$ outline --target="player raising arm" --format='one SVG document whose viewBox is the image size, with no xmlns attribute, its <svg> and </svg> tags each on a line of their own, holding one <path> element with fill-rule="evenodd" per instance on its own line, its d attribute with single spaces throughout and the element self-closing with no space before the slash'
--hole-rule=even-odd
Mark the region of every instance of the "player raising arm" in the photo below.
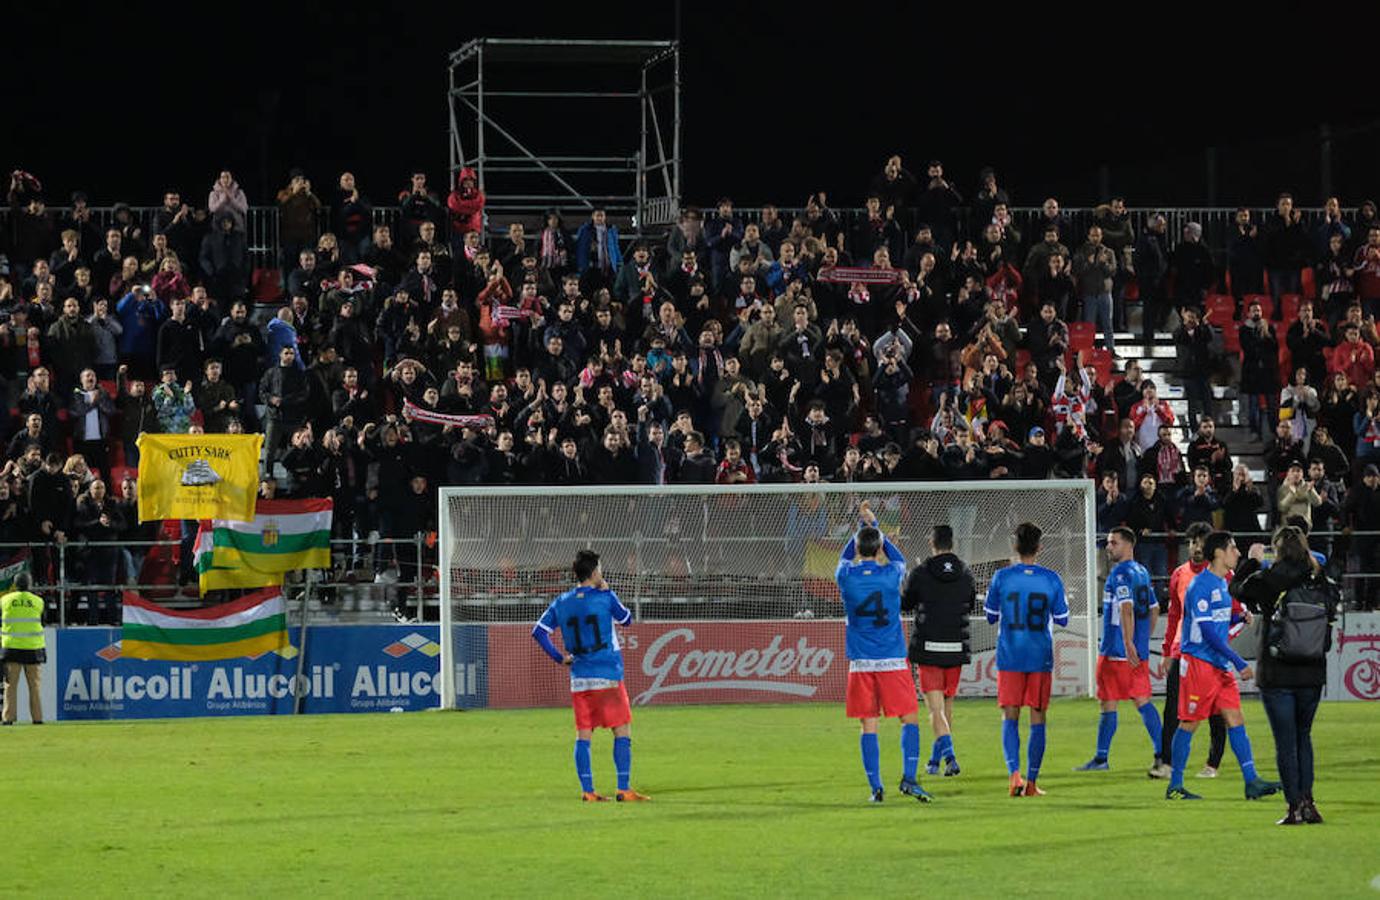
<svg viewBox="0 0 1380 900">
<path fill-rule="evenodd" d="M 614 731 L 613 757 L 617 776 L 617 800 L 621 802 L 643 801 L 651 798 L 630 788 L 631 749 L 629 700 L 623 680 L 624 668 L 620 641 L 614 625 L 628 625 L 633 616 L 607 584 L 601 571 L 599 554 L 584 549 L 578 553 L 572 567 L 577 586 L 554 599 L 533 628 L 532 636 L 553 661 L 571 667 L 571 692 L 576 723 L 575 764 L 584 802 L 603 801 L 607 798 L 595 792 L 590 757 L 590 742 L 595 728 L 607 727 Z M 557 649 L 549 636 L 559 629 L 566 652 Z"/>
<path fill-rule="evenodd" d="M 1179 727 L 1174 736 L 1171 755 L 1172 772 L 1166 800 L 1196 800 L 1202 797 L 1186 790 L 1183 784 L 1184 770 L 1191 751 L 1192 737 L 1198 726 L 1213 713 L 1220 712 L 1228 728 L 1228 741 L 1241 766 L 1247 799 L 1256 799 L 1278 792 L 1281 784 L 1260 779 L 1256 771 L 1250 742 L 1246 733 L 1234 667 L 1243 681 L 1253 678 L 1253 669 L 1227 644 L 1232 618 L 1232 605 L 1226 578 L 1239 561 L 1240 553 L 1229 531 L 1215 531 L 1204 540 L 1203 555 L 1209 566 L 1193 579 L 1184 598 L 1184 620 L 1181 647 L 1179 698 Z"/>
<path fill-rule="evenodd" d="M 1045 749 L 1046 714 L 1051 692 L 1053 657 L 1052 625 L 1067 626 L 1069 613 L 1063 582 L 1057 572 L 1034 563 L 1040 548 L 1041 528 L 1027 521 L 1014 530 L 1014 548 L 1019 561 L 996 572 L 987 593 L 984 609 L 989 624 L 999 624 L 997 650 L 998 700 L 1003 716 L 1002 742 L 1009 775 L 1009 797 L 1044 795 L 1036 784 Z M 1022 706 L 1031 708 L 1027 779 L 1021 780 L 1019 719 Z"/>
<path fill-rule="evenodd" d="M 1096 671 L 1097 689 L 1101 710 L 1095 754 L 1091 761 L 1078 767 L 1078 771 L 1107 770 L 1111 743 L 1117 729 L 1117 707 L 1120 700 L 1133 700 L 1151 739 L 1154 759 L 1149 775 L 1154 778 L 1160 763 L 1162 723 L 1158 711 L 1150 702 L 1149 641 L 1159 615 L 1147 570 L 1133 559 L 1136 535 L 1130 528 L 1116 527 L 1109 532 L 1106 549 L 1112 568 L 1106 580 L 1103 597 L 1103 630 Z"/>
<path fill-rule="evenodd" d="M 880 716 L 894 716 L 902 719 L 903 778 L 899 790 L 925 803 L 931 799 L 916 780 L 920 750 L 917 695 L 909 670 L 901 610 L 900 585 L 905 573 L 905 559 L 895 545 L 878 530 L 876 518 L 865 501 L 858 512 L 863 525 L 842 550 L 835 576 L 846 613 L 846 650 L 849 662 L 845 715 L 861 720 L 861 756 L 871 790 L 871 802 L 881 803 L 884 796 L 877 731 Z"/>
</svg>

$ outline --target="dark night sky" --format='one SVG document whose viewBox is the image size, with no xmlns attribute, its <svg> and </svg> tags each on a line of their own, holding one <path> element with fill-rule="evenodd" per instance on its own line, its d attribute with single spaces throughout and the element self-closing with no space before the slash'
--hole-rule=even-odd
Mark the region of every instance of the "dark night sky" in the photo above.
<svg viewBox="0 0 1380 900">
<path fill-rule="evenodd" d="M 1126 3 L 1133 15 L 1052 3 L 1014 17 L 977 4 L 836 4 L 832 16 L 809 4 L 686 2 L 683 17 L 686 199 L 705 204 L 724 191 L 746 204 L 798 205 L 810 190 L 827 189 L 836 204 L 853 204 L 888 152 L 901 151 L 913 172 L 931 155 L 945 159 L 951 179 L 968 194 L 981 164 L 993 164 L 1023 206 L 1053 190 L 1070 206 L 1097 200 L 1099 164 L 1108 165 L 1110 188 L 1137 204 L 1206 202 L 1205 147 L 1219 146 L 1217 202 L 1269 202 L 1276 190 L 1290 187 L 1310 206 L 1319 200 L 1318 125 L 1358 129 L 1335 140 L 1333 182 L 1348 204 L 1380 192 L 1380 99 L 1363 49 L 1345 43 L 1346 33 L 1374 33 L 1354 7 L 1345 18 L 1302 3 L 1272 19 L 1258 12 Z M 201 3 L 58 10 L 58 4 L 17 4 L 6 13 L 12 37 L 2 58 L 7 125 L 0 141 L 0 165 L 30 169 L 42 178 L 54 203 L 79 186 L 97 203 L 156 204 L 166 184 L 200 198 L 221 166 L 236 170 L 254 202 L 263 202 L 297 164 L 322 188 L 343 168 L 353 169 L 376 204 L 403 187 L 412 165 L 425 166 L 439 182 L 446 164 L 445 53 L 476 36 L 671 37 L 675 28 L 672 2 L 600 2 L 484 6 L 380 3 L 363 12 L 345 4 L 236 8 L 235 16 L 207 24 L 198 18 Z M 542 136 L 560 146 L 562 124 Z"/>
</svg>

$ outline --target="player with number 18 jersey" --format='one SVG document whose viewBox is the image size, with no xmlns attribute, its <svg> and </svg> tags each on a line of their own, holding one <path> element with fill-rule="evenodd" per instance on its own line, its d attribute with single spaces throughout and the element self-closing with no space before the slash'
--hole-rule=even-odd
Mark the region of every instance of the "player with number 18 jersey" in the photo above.
<svg viewBox="0 0 1380 900">
<path fill-rule="evenodd" d="M 1026 706 L 1040 711 L 1047 707 L 1051 691 L 1051 675 L 1053 667 L 1053 624 L 1066 625 L 1069 612 L 1062 579 L 1056 572 L 1037 564 L 1018 563 L 999 570 L 990 584 L 984 607 L 987 617 L 999 624 L 997 658 L 999 706 Z"/>
</svg>

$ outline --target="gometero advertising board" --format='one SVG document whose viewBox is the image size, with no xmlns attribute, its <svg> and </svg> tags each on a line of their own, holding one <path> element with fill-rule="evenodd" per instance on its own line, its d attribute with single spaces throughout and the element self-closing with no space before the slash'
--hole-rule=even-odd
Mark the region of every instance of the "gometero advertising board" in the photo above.
<svg viewBox="0 0 1380 900">
<path fill-rule="evenodd" d="M 108 719 L 273 714 L 292 714 L 297 696 L 302 696 L 304 712 L 362 712 L 424 709 L 439 704 L 439 648 L 437 626 L 316 626 L 308 629 L 306 654 L 298 676 L 298 631 L 292 631 L 292 648 L 254 658 L 195 663 L 181 663 L 127 659 L 119 655 L 119 629 L 64 629 L 56 634 L 55 684 L 59 719 Z"/>
<path fill-rule="evenodd" d="M 440 650 L 437 626 L 375 626 L 316 626 L 308 629 L 305 658 L 298 660 L 297 630 L 292 630 L 293 648 L 256 658 L 192 664 L 123 659 L 119 654 L 120 630 L 107 628 L 47 629 L 49 656 L 43 675 L 45 708 L 68 720 L 271 714 L 291 714 L 300 694 L 304 713 L 422 710 L 438 706 Z M 831 620 L 684 621 L 638 623 L 622 634 L 628 696 L 638 705 L 729 703 L 842 702 L 848 673 L 842 622 Z M 568 669 L 553 664 L 533 643 L 526 623 L 456 625 L 456 681 L 459 706 L 470 708 L 561 707 L 569 704 Z M 1329 660 L 1327 699 L 1380 700 L 1380 614 L 1348 614 L 1338 623 Z M 1085 682 L 1080 666 L 1087 653 L 1081 635 L 1058 635 L 1054 673 L 1057 694 L 1080 695 Z M 979 697 L 995 696 L 994 653 L 976 652 L 960 678 L 960 695 Z"/>
</svg>

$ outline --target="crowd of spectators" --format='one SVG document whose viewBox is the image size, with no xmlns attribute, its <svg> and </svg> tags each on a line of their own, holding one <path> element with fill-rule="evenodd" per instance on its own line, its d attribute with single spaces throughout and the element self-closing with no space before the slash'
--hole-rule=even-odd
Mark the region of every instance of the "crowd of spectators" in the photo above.
<svg viewBox="0 0 1380 900">
<path fill-rule="evenodd" d="M 689 207 L 665 237 L 627 241 L 600 208 L 574 223 L 553 209 L 538 223 L 485 221 L 485 197 L 469 168 L 440 193 L 418 172 L 395 198 L 396 226 L 374 225 L 373 207 L 350 172 L 319 193 L 301 170 L 276 194 L 282 261 L 267 308 L 246 248 L 247 198 L 231 172 L 220 172 L 202 205 L 171 188 L 148 217 L 120 205 L 108 230 L 94 229 L 84 194 L 59 216 L 49 212 L 39 179 L 14 171 L 0 261 L 0 367 L 10 407 L 7 462 L 0 476 L 0 543 L 31 541 L 40 560 L 54 541 L 148 538 L 132 504 L 140 432 L 264 431 L 266 491 L 335 498 L 337 536 L 408 536 L 435 527 L 435 485 L 1096 478 L 1100 530 L 1125 523 L 1144 535 L 1178 531 L 1198 520 L 1254 533 L 1294 516 L 1313 530 L 1380 530 L 1380 387 L 1374 359 L 1380 303 L 1380 223 L 1369 200 L 1350 215 L 1331 197 L 1320 215 L 1305 218 L 1287 193 L 1264 222 L 1242 208 L 1223 254 L 1213 255 L 1195 222 L 1170 236 L 1164 215 L 1149 215 L 1138 234 L 1123 198 L 1111 198 L 1079 229 L 1051 197 L 1023 232 L 1012 218 L 1012 199 L 989 168 L 966 198 L 933 160 L 918 179 L 893 155 L 866 187 L 863 215 L 843 217 L 818 192 L 793 216 L 768 205 L 749 222 L 726 197 L 705 212 Z M 1142 346 L 1171 332 L 1189 415 L 1178 415 L 1114 335 L 1140 309 Z M 1234 409 L 1214 399 L 1213 382 L 1235 388 L 1238 418 L 1262 440 L 1266 480 L 1257 484 L 1216 431 Z M 1359 537 L 1349 548 L 1364 571 L 1380 571 L 1380 539 Z M 1167 542 L 1142 541 L 1141 557 L 1163 577 Z M 88 563 L 113 579 L 122 555 L 112 552 Z M 1359 597 L 1372 605 L 1380 584 Z"/>
</svg>

